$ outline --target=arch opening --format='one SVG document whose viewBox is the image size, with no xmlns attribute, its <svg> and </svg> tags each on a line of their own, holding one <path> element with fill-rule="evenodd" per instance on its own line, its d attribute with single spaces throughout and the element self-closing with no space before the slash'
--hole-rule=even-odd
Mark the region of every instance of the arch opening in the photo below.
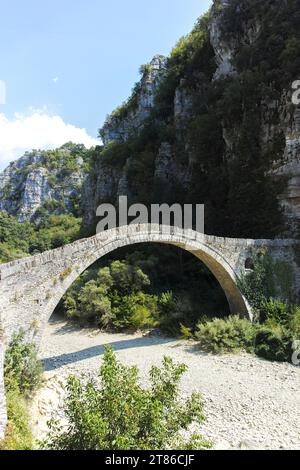
<svg viewBox="0 0 300 470">
<path fill-rule="evenodd" d="M 135 246 L 147 243 L 156 244 L 171 245 L 190 253 L 204 264 L 209 270 L 218 282 L 222 289 L 226 297 L 229 307 L 230 313 L 236 315 L 252 320 L 251 311 L 247 302 L 237 287 L 237 276 L 233 269 L 223 256 L 218 251 L 201 240 L 189 238 L 186 239 L 176 233 L 165 235 L 161 232 L 158 234 L 152 233 L 147 230 L 145 233 L 138 231 L 131 233 L 129 237 L 119 237 L 118 229 L 109 242 L 99 247 L 96 245 L 89 257 L 84 259 L 81 265 L 74 269 L 61 286 L 57 289 L 57 293 L 47 306 L 46 320 L 47 322 L 65 293 L 75 280 L 88 268 L 98 260 L 120 248 L 127 247 L 131 245 Z"/>
<path fill-rule="evenodd" d="M 132 327 L 143 327 L 143 315 L 150 315 L 149 327 L 153 318 L 160 320 L 160 329 L 164 329 L 167 333 L 180 333 L 180 324 L 194 330 L 199 321 L 205 318 L 223 318 L 230 315 L 230 308 L 225 294 L 217 280 L 201 261 L 190 253 L 180 248 L 157 243 L 153 244 L 144 243 L 118 249 L 105 256 L 92 265 L 72 284 L 53 313 L 78 321 L 84 325 L 89 323 L 103 327 L 113 326 L 122 329 L 122 322 L 119 317 L 123 313 L 116 306 L 127 304 L 128 296 L 136 309 L 140 311 L 140 324 L 133 322 Z M 166 306 L 161 303 L 168 301 L 172 309 L 165 315 Z M 120 313 L 117 320 L 112 318 L 116 312 Z M 90 305 L 95 303 L 95 311 L 90 310 Z M 98 317 L 103 312 L 104 322 Z M 94 299 L 94 295 L 98 295 L 98 299 Z"/>
</svg>

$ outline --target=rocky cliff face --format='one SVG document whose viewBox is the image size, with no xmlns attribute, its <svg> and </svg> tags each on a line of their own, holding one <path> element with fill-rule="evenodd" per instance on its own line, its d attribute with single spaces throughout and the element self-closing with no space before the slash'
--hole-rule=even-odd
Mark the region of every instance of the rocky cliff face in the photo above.
<svg viewBox="0 0 300 470">
<path fill-rule="evenodd" d="M 105 147 L 95 149 L 90 172 L 86 173 L 80 162 L 65 176 L 61 177 L 62 168 L 49 171 L 46 165 L 34 163 L 42 157 L 33 154 L 13 163 L 0 177 L 0 208 L 18 216 L 19 220 L 32 219 L 40 206 L 50 201 L 61 202 L 65 210 L 72 210 L 72 201 L 81 193 L 85 226 L 94 225 L 97 206 L 101 203 L 116 203 L 119 195 L 128 195 L 131 203 L 138 202 L 148 204 L 155 202 L 206 203 L 206 229 L 209 234 L 239 237 L 269 238 L 279 236 L 298 236 L 300 224 L 300 108 L 292 104 L 292 82 L 300 78 L 300 0 L 266 0 L 260 3 L 249 0 L 215 0 L 210 13 L 198 21 L 193 31 L 178 43 L 168 58 L 157 56 L 146 66 L 142 67 L 142 76 L 128 101 L 109 116 L 100 132 Z"/>
<path fill-rule="evenodd" d="M 143 75 L 141 81 L 137 84 L 132 96 L 128 102 L 124 104 L 111 115 L 107 119 L 101 131 L 101 136 L 105 146 L 112 141 L 117 141 L 122 142 L 127 140 L 129 136 L 138 131 L 143 125 L 146 119 L 150 117 L 151 111 L 155 104 L 155 99 L 156 93 L 166 70 L 167 59 L 163 56 L 157 55 L 153 59 L 142 72 Z"/>
<path fill-rule="evenodd" d="M 134 201 L 146 202 L 143 189 L 147 187 L 148 202 L 159 199 L 162 203 L 170 199 L 170 193 L 176 194 L 177 202 L 205 202 L 209 211 L 219 211 L 219 215 L 208 214 L 211 233 L 239 236 L 297 236 L 300 219 L 300 110 L 291 104 L 291 83 L 298 78 L 294 58 L 300 55 L 295 39 L 298 34 L 296 24 L 300 17 L 300 1 L 283 2 L 278 0 L 262 2 L 258 5 L 251 0 L 215 0 L 209 16 L 199 22 L 190 36 L 177 46 L 169 58 L 155 57 L 148 67 L 129 101 L 108 118 L 101 132 L 105 147 L 87 184 L 89 194 L 84 197 L 85 223 L 92 223 L 98 203 L 116 200 L 117 195 L 126 194 Z M 117 165 L 103 157 L 110 145 L 123 143 L 123 154 Z M 248 208 L 253 201 L 253 215 Z M 261 222 L 270 218 L 270 223 Z"/>
<path fill-rule="evenodd" d="M 260 137 L 262 145 L 266 147 L 274 142 L 280 132 L 283 143 L 279 156 L 274 153 L 270 172 L 277 181 L 284 182 L 284 190 L 277 195 L 287 223 L 286 234 L 293 236 L 298 235 L 300 219 L 300 108 L 292 106 L 292 82 L 289 82 L 290 89 L 283 88 L 278 94 L 276 99 L 266 99 L 261 102 L 261 133 Z M 249 46 L 254 45 L 262 32 L 263 22 L 259 16 L 247 15 L 247 9 L 251 3 L 246 1 L 219 0 L 214 2 L 209 29 L 211 43 L 215 52 L 216 62 L 218 67 L 214 77 L 215 81 L 222 76 L 237 74 L 234 65 L 234 58 L 238 54 L 241 44 Z M 224 36 L 224 17 L 230 7 L 238 14 L 244 9 L 246 13 L 243 18 L 239 34 L 228 34 Z M 228 154 L 232 155 L 234 135 L 231 130 L 224 127 L 223 134 Z M 300 2 L 298 2 L 298 18 L 300 13 Z M 273 4 L 279 4 L 276 0 Z"/>
<path fill-rule="evenodd" d="M 282 125 L 284 129 L 285 143 L 284 151 L 281 161 L 276 164 L 275 162 L 272 172 L 276 178 L 280 180 L 284 179 L 286 183 L 285 186 L 284 191 L 278 195 L 281 204 L 284 210 L 289 226 L 289 232 L 296 235 L 300 219 L 300 108 L 296 109 L 292 115 L 286 115 L 290 98 L 289 94 L 288 97 L 284 96 L 288 100 L 282 105 L 281 112 Z M 286 121 L 287 118 L 289 122 Z"/>
<path fill-rule="evenodd" d="M 81 196 L 82 185 L 87 173 L 84 163 L 84 159 L 78 154 L 78 150 L 84 152 L 79 146 L 67 145 L 53 152 L 43 152 L 35 151 L 28 153 L 16 161 L 11 163 L 0 175 L 0 210 L 5 211 L 12 215 L 16 216 L 20 222 L 32 220 L 37 217 L 42 209 L 47 210 L 53 214 L 74 213 L 77 209 Z"/>
</svg>

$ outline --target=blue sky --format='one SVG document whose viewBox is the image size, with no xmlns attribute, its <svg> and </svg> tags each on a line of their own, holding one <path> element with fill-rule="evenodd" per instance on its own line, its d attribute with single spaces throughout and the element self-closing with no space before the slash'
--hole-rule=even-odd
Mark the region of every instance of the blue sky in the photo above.
<svg viewBox="0 0 300 470">
<path fill-rule="evenodd" d="M 6 83 L 6 105 L 0 105 L 0 164 L 30 145 L 30 129 L 37 124 L 38 116 L 44 117 L 44 122 L 35 128 L 32 139 L 32 146 L 40 144 L 51 145 L 51 139 L 42 127 L 50 125 L 51 132 L 55 133 L 55 124 L 59 129 L 58 133 L 62 139 L 66 128 L 66 137 L 75 135 L 79 127 L 79 141 L 84 132 L 80 128 L 85 128 L 88 135 L 94 139 L 107 114 L 128 97 L 133 85 L 138 78 L 139 65 L 150 61 L 155 54 L 159 53 L 167 55 L 180 37 L 190 31 L 197 18 L 209 8 L 211 2 L 207 0 L 152 0 L 148 2 L 139 0 L 42 0 L 11 0 L 1 4 L 0 55 L 0 79 Z M 10 134 L 17 139 L 17 131 L 27 136 L 26 145 L 20 142 L 11 155 L 3 155 L 10 152 L 9 142 Z M 45 116 L 51 117 L 56 116 L 56 124 L 46 120 Z M 40 135 L 40 140 L 35 138 L 36 133 Z"/>
</svg>

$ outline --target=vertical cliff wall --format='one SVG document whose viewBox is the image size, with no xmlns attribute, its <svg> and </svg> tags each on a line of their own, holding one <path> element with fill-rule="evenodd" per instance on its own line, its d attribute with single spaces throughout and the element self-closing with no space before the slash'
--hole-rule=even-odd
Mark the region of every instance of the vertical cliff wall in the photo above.
<svg viewBox="0 0 300 470">
<path fill-rule="evenodd" d="M 300 73 L 300 43 L 298 23 L 300 19 L 300 5 L 298 0 L 257 2 L 253 0 L 215 0 L 210 13 L 199 20 L 191 34 L 180 40 L 168 58 L 157 56 L 143 71 L 142 77 L 129 100 L 108 118 L 101 131 L 104 147 L 97 157 L 95 165 L 84 189 L 85 224 L 93 223 L 97 205 L 102 202 L 115 201 L 118 195 L 127 194 L 132 200 L 149 204 L 153 201 L 166 202 L 205 202 L 207 209 L 207 231 L 222 235 L 248 237 L 297 236 L 300 222 L 299 148 L 300 136 L 299 131 L 300 109 L 292 104 L 292 83 Z"/>
</svg>

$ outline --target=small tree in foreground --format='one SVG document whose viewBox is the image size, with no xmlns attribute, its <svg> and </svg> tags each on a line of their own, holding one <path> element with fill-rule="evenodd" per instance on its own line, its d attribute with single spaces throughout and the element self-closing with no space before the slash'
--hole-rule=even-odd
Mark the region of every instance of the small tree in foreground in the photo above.
<svg viewBox="0 0 300 470">
<path fill-rule="evenodd" d="M 50 432 L 46 440 L 42 445 L 45 449 L 64 450 L 133 450 L 200 449 L 211 447 L 200 435 L 184 436 L 183 432 L 188 430 L 192 423 L 201 424 L 204 420 L 202 400 L 200 394 L 194 394 L 184 402 L 179 399 L 179 382 L 187 368 L 183 365 L 176 365 L 171 358 L 164 358 L 161 368 L 153 367 L 150 372 L 150 387 L 146 389 L 139 384 L 138 368 L 125 366 L 118 361 L 112 349 L 108 348 L 105 353 L 99 376 L 100 384 L 91 381 L 85 385 L 77 378 L 70 376 L 67 387 L 67 397 L 65 401 L 64 410 L 68 425 L 62 426 L 59 422 L 52 420 L 49 424 Z"/>
<path fill-rule="evenodd" d="M 25 333 L 22 329 L 19 333 L 14 335 L 12 340 L 7 349 L 5 355 L 4 370 L 5 386 L 7 391 L 12 390 L 16 390 L 26 397 L 36 390 L 41 386 L 43 370 L 41 363 L 38 359 L 37 351 L 35 345 L 25 341 Z"/>
<path fill-rule="evenodd" d="M 28 343 L 25 337 L 25 332 L 21 330 L 19 333 L 14 335 L 11 342 L 5 352 L 4 371 L 4 375 L 6 398 L 8 421 L 6 432 L 4 440 L 0 444 L 0 450 L 31 450 L 33 441 L 30 425 L 29 400 L 37 389 L 41 386 L 43 369 L 37 355 L 37 351 L 35 345 Z"/>
</svg>

